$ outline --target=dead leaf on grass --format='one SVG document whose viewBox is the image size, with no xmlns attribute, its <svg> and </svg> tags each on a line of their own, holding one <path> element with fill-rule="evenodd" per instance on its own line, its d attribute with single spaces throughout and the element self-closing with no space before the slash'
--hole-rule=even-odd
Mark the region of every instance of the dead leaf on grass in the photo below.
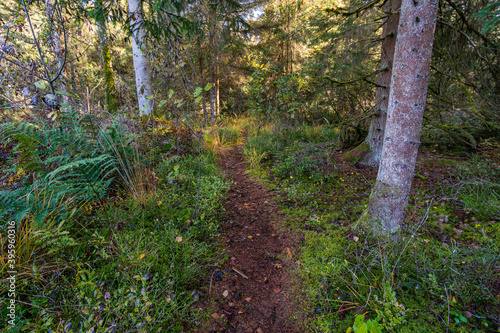
<svg viewBox="0 0 500 333">
<path fill-rule="evenodd" d="M 291 260 L 293 259 L 293 256 L 291 251 L 290 248 L 287 247 L 286 250 L 288 255 Z"/>
</svg>

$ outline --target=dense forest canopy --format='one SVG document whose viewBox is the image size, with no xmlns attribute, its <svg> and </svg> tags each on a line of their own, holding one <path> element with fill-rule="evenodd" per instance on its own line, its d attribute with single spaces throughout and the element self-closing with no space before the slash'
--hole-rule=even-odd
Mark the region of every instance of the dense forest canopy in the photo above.
<svg viewBox="0 0 500 333">
<path fill-rule="evenodd" d="M 5 0 L 0 3 L 0 225 L 2 273 L 1 296 L 2 330 L 47 332 L 386 332 L 492 332 L 500 330 L 500 254 L 500 38 L 499 34 L 500 2 L 496 0 Z"/>
</svg>

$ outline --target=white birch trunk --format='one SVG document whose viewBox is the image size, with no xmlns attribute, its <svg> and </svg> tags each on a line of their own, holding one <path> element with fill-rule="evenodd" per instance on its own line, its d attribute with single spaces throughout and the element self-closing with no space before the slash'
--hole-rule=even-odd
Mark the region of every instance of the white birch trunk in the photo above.
<svg viewBox="0 0 500 333">
<path fill-rule="evenodd" d="M 132 45 L 133 59 L 135 74 L 139 111 L 139 116 L 152 114 L 153 108 L 153 91 L 151 81 L 151 76 L 150 63 L 146 53 L 145 34 L 142 24 L 143 20 L 143 14 L 140 0 L 129 0 L 129 16 L 132 33 Z"/>
</svg>

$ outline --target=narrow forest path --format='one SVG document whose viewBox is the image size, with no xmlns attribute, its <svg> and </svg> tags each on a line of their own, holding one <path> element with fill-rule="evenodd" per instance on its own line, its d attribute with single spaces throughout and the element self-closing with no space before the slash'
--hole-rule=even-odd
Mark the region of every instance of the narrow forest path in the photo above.
<svg viewBox="0 0 500 333">
<path fill-rule="evenodd" d="M 285 264 L 279 257 L 287 254 L 283 237 L 275 229 L 274 224 L 280 218 L 278 206 L 273 203 L 273 194 L 254 181 L 246 174 L 241 145 L 238 145 L 221 158 L 220 166 L 233 181 L 225 203 L 225 216 L 222 227 L 223 243 L 230 259 L 220 271 L 212 276 L 211 295 L 218 307 L 212 315 L 217 324 L 213 326 L 216 332 L 255 332 L 260 333 L 283 332 L 297 332 L 288 316 L 291 311 L 290 299 L 287 293 L 288 280 Z"/>
</svg>

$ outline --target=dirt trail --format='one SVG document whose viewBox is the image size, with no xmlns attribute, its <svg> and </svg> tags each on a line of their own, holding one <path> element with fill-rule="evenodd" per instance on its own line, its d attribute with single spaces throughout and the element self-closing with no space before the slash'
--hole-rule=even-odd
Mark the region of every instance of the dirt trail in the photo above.
<svg viewBox="0 0 500 333">
<path fill-rule="evenodd" d="M 221 158 L 220 166 L 233 181 L 225 206 L 226 211 L 222 229 L 226 251 L 231 258 L 224 267 L 212 275 L 211 296 L 217 302 L 218 310 L 211 315 L 214 319 L 213 332 L 255 332 L 259 333 L 282 332 L 298 332 L 287 317 L 290 312 L 290 304 L 288 295 L 285 263 L 277 257 L 286 253 L 283 236 L 278 235 L 273 225 L 280 217 L 277 206 L 273 204 L 273 194 L 251 179 L 245 172 L 241 146 L 235 146 L 226 156 Z"/>
</svg>

